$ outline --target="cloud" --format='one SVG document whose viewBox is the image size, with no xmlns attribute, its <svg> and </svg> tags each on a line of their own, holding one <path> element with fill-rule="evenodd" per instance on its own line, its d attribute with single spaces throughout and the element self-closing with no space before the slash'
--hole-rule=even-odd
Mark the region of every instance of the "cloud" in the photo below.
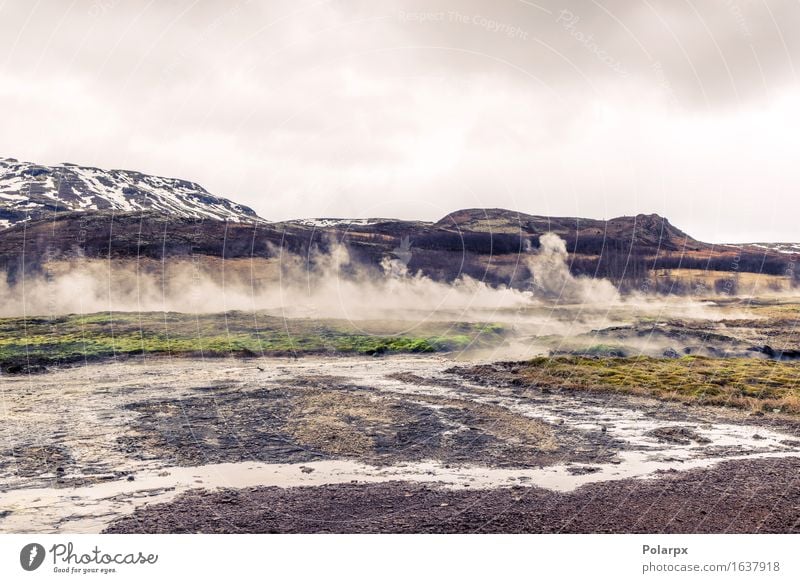
<svg viewBox="0 0 800 583">
<path fill-rule="evenodd" d="M 684 4 L 665 0 L 588 2 L 440 0 L 293 2 L 268 1 L 127 3 L 114 0 L 2 4 L 0 12 L 0 107 L 9 114 L 0 138 L 0 154 L 45 163 L 68 161 L 112 168 L 123 167 L 195 180 L 213 192 L 251 206 L 270 220 L 330 215 L 436 219 L 459 207 L 504 206 L 536 214 L 602 217 L 658 211 L 699 238 L 721 241 L 796 238 L 793 216 L 800 205 L 792 194 L 800 172 L 785 153 L 798 147 L 793 103 L 800 97 L 796 64 L 800 43 L 789 26 L 800 16 L 800 4 L 788 1 L 719 0 Z"/>
</svg>

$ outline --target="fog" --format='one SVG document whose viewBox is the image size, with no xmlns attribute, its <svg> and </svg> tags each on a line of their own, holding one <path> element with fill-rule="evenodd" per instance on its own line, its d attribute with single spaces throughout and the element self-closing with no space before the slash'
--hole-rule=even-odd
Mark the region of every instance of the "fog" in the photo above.
<svg viewBox="0 0 800 583">
<path fill-rule="evenodd" d="M 523 258 L 534 275 L 523 289 L 496 287 L 462 274 L 452 282 L 441 282 L 408 270 L 409 255 L 402 253 L 384 258 L 379 267 L 356 263 L 344 245 L 331 245 L 326 253 L 316 249 L 303 256 L 280 249 L 272 249 L 273 259 L 226 260 L 204 256 L 167 262 L 77 259 L 48 263 L 42 272 L 9 285 L 4 277 L 0 283 L 0 316 L 35 317 L 114 311 L 208 313 L 234 310 L 259 311 L 286 318 L 342 319 L 352 321 L 378 320 L 407 321 L 410 326 L 427 321 L 503 322 L 518 335 L 530 337 L 555 336 L 572 337 L 608 326 L 628 322 L 643 316 L 654 318 L 701 318 L 710 321 L 738 316 L 729 309 L 723 312 L 709 304 L 687 298 L 637 294 L 622 296 L 609 280 L 574 276 L 569 272 L 565 242 L 553 233 L 542 236 L 539 249 L 529 251 Z"/>
<path fill-rule="evenodd" d="M 0 283 L 0 316 L 49 315 L 111 311 L 168 311 L 203 313 L 237 310 L 264 310 L 289 317 L 342 318 L 355 320 L 388 318 L 401 319 L 433 316 L 439 312 L 455 313 L 459 319 L 469 319 L 470 311 L 519 310 L 537 301 L 531 292 L 502 287 L 498 288 L 464 275 L 449 283 L 438 282 L 420 274 L 410 274 L 400 260 L 386 258 L 379 270 L 353 262 L 346 247 L 334 244 L 326 254 L 314 249 L 308 256 L 295 255 L 279 249 L 275 260 L 228 261 L 211 258 L 167 262 L 80 260 L 48 263 L 42 274 L 25 278 L 13 285 Z"/>
<path fill-rule="evenodd" d="M 575 277 L 570 273 L 568 266 L 568 254 L 565 241 L 555 234 L 548 233 L 540 237 L 540 249 L 529 261 L 529 265 L 534 275 L 535 288 L 539 295 L 559 301 L 586 304 L 602 303 L 606 304 L 619 302 L 620 298 L 619 293 L 613 284 L 609 281 L 601 278 Z"/>
</svg>

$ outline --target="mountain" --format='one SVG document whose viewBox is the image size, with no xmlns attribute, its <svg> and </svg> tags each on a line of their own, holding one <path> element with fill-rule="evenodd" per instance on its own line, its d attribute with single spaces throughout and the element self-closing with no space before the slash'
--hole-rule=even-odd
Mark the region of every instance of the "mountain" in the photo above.
<svg viewBox="0 0 800 583">
<path fill-rule="evenodd" d="M 669 251 L 697 251 L 711 246 L 696 240 L 672 225 L 667 219 L 656 214 L 643 214 L 619 217 L 608 220 L 589 219 L 574 217 L 552 217 L 533 215 L 502 209 L 464 209 L 449 214 L 435 223 L 435 227 L 469 232 L 500 233 L 520 233 L 537 234 L 552 232 L 562 237 L 575 252 L 598 252 L 602 247 L 622 243 L 624 248 Z"/>
<path fill-rule="evenodd" d="M 747 247 L 772 251 L 774 251 L 786 255 L 792 255 L 796 256 L 800 255 L 800 243 L 788 243 L 784 242 L 780 243 L 770 243 L 765 242 L 761 243 L 751 243 Z"/>
<path fill-rule="evenodd" d="M 354 219 L 326 218 L 268 222 L 246 207 L 212 195 L 193 182 L 150 176 L 138 172 L 90 168 L 64 164 L 48 167 L 0 159 L 0 271 L 11 285 L 22 276 L 41 274 L 49 263 L 101 260 L 153 267 L 192 259 L 219 273 L 241 268 L 243 279 L 267 271 L 283 260 L 282 249 L 306 259 L 336 243 L 345 245 L 354 261 L 380 274 L 387 259 L 399 259 L 410 273 L 421 273 L 438 281 L 450 281 L 463 274 L 490 284 L 523 288 L 531 284 L 532 270 L 526 256 L 536 252 L 545 233 L 555 233 L 565 241 L 569 268 L 574 275 L 609 278 L 626 290 L 653 290 L 689 290 L 701 284 L 712 287 L 749 271 L 772 286 L 800 285 L 800 270 L 794 270 L 800 246 L 789 244 L 716 245 L 696 240 L 657 214 L 642 214 L 605 220 L 531 215 L 505 209 L 462 209 L 433 222 L 386 219 Z"/>
<path fill-rule="evenodd" d="M 54 166 L 45 166 L 16 160 L 12 158 L 0 158 L 0 229 L 25 221 L 50 218 L 59 213 L 78 211 L 99 211 L 132 212 L 147 210 L 175 217 L 212 219 L 247 222 L 262 221 L 252 209 L 223 198 L 212 195 L 196 183 L 179 179 L 159 177 L 128 170 L 104 170 L 65 163 Z"/>
<path fill-rule="evenodd" d="M 487 230 L 485 225 L 391 220 L 361 221 L 332 220 L 247 223 L 205 219 L 199 224 L 197 219 L 151 211 L 129 212 L 92 211 L 59 213 L 53 217 L 22 223 L 0 231 L 0 274 L 5 273 L 8 284 L 48 271 L 47 263 L 67 261 L 72 264 L 95 261 L 149 270 L 184 261 L 203 265 L 216 274 L 226 273 L 227 279 L 261 277 L 287 258 L 285 251 L 305 262 L 315 249 L 325 252 L 334 243 L 345 244 L 353 261 L 372 269 L 379 278 L 386 259 L 399 259 L 411 273 L 420 273 L 438 281 L 451 281 L 463 274 L 490 284 L 524 288 L 530 285 L 532 274 L 527 257 L 536 252 L 541 235 L 556 231 L 567 243 L 569 269 L 574 275 L 609 278 L 626 290 L 656 290 L 682 294 L 695 285 L 687 274 L 701 274 L 708 279 L 707 285 L 715 285 L 717 281 L 751 271 L 769 283 L 769 278 L 787 278 L 794 257 L 775 250 L 751 246 L 715 246 L 681 235 L 662 217 L 622 217 L 584 227 L 584 219 L 551 219 L 546 226 L 529 223 L 518 229 Z M 517 220 L 519 213 L 507 211 L 494 215 L 510 224 Z"/>
</svg>

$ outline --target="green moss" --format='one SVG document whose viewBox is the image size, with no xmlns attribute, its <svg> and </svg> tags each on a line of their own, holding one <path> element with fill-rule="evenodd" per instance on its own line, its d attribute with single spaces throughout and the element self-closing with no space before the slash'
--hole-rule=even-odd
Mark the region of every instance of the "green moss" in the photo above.
<svg viewBox="0 0 800 583">
<path fill-rule="evenodd" d="M 196 315 L 173 313 L 108 313 L 66 316 L 52 319 L 0 319 L 0 365 L 22 361 L 43 363 L 131 354 L 269 355 L 291 353 L 320 353 L 324 352 L 370 354 L 391 353 L 425 353 L 441 351 L 461 350 L 470 346 L 490 346 L 502 341 L 505 329 L 497 324 L 443 323 L 426 323 L 409 330 L 406 322 L 363 322 L 358 325 L 345 321 L 284 320 L 260 313 L 228 312 L 229 313 Z"/>
</svg>

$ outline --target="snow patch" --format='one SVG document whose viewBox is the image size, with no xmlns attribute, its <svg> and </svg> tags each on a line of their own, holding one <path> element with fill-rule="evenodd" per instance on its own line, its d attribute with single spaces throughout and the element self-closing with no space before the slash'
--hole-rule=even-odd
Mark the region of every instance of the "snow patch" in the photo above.
<svg viewBox="0 0 800 583">
<path fill-rule="evenodd" d="M 287 223 L 305 226 L 325 228 L 326 227 L 349 226 L 367 226 L 386 222 L 390 219 L 372 218 L 356 218 L 352 219 L 336 218 L 310 218 L 308 219 L 299 219 L 287 221 Z"/>
<path fill-rule="evenodd" d="M 137 172 L 122 170 L 104 170 L 65 163 L 50 167 L 0 157 L 0 207 L 19 213 L 23 209 L 34 218 L 38 218 L 37 214 L 51 213 L 53 207 L 65 210 L 85 211 L 106 209 L 122 212 L 149 210 L 179 217 L 247 222 L 262 222 L 263 220 L 250 210 L 229 200 L 212 195 L 196 183 L 179 179 L 151 176 Z M 5 222 L 19 222 L 24 219 L 20 218 Z"/>
</svg>

